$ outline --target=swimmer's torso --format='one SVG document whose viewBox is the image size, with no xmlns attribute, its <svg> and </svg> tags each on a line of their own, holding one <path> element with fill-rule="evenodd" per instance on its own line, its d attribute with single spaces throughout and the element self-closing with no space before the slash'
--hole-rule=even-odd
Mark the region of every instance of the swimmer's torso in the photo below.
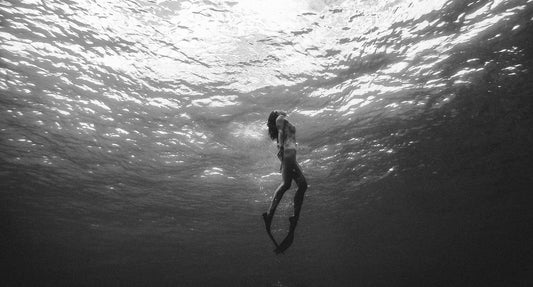
<svg viewBox="0 0 533 287">
<path fill-rule="evenodd" d="M 296 128 L 290 122 L 285 119 L 282 121 L 284 122 L 283 131 L 284 140 L 283 141 L 284 145 L 283 146 L 285 150 L 289 149 L 293 149 L 296 150 L 296 140 L 295 136 L 296 132 Z"/>
</svg>

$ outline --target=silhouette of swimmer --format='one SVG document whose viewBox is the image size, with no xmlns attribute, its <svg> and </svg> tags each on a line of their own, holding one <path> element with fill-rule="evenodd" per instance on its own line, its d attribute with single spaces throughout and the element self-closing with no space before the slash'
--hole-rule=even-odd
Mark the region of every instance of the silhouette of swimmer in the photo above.
<svg viewBox="0 0 533 287">
<path fill-rule="evenodd" d="M 276 191 L 268 212 L 263 213 L 263 217 L 267 232 L 276 247 L 274 251 L 278 254 L 283 252 L 290 247 L 293 242 L 295 229 L 298 221 L 305 193 L 307 189 L 307 183 L 301 169 L 296 160 L 296 140 L 295 136 L 296 132 L 295 127 L 286 119 L 287 115 L 285 112 L 276 110 L 270 113 L 267 124 L 269 130 L 269 134 L 272 140 L 277 139 L 278 153 L 277 155 L 281 162 L 280 170 L 282 175 L 282 182 Z M 291 186 L 292 179 L 295 181 L 298 187 L 294 197 L 294 215 L 289 218 L 290 225 L 288 234 L 279 246 L 271 233 L 271 224 L 276 209 L 284 194 Z"/>
</svg>

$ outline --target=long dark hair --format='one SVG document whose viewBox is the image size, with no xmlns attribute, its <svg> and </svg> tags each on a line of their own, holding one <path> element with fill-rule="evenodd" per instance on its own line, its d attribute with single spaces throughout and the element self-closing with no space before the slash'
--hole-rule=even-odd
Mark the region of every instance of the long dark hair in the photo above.
<svg viewBox="0 0 533 287">
<path fill-rule="evenodd" d="M 268 128 L 269 135 L 273 141 L 274 139 L 278 140 L 278 130 L 276 125 L 276 121 L 277 117 L 281 114 L 277 111 L 272 111 L 269 116 L 267 124 Z"/>
</svg>

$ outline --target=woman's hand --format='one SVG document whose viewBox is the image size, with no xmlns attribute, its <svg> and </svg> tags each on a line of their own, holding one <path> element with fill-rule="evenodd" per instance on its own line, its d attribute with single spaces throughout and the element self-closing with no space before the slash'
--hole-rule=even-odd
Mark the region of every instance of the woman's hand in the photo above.
<svg viewBox="0 0 533 287">
<path fill-rule="evenodd" d="M 280 172 L 282 171 L 283 163 L 283 154 L 284 150 L 283 146 L 278 146 L 279 151 L 278 152 L 277 156 L 280 161 L 281 161 L 280 168 Z"/>
</svg>

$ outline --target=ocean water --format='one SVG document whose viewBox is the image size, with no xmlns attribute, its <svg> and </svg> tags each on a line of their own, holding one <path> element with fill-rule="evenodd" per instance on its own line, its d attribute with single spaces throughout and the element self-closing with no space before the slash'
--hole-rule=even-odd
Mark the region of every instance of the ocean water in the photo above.
<svg viewBox="0 0 533 287">
<path fill-rule="evenodd" d="M 9 0 L 0 2 L 0 231 L 2 267 L 1 286 L 527 286 L 533 285 L 533 165 L 533 1 L 527 0 L 353 0 L 191 1 L 152 0 Z M 297 129 L 298 159 L 309 184 L 293 245 L 282 255 L 274 254 L 260 215 L 267 209 L 280 177 L 275 143 L 267 137 L 266 118 L 273 109 L 286 110 Z M 286 236 L 294 189 L 286 193 L 273 224 L 273 234 L 279 240 Z"/>
</svg>

